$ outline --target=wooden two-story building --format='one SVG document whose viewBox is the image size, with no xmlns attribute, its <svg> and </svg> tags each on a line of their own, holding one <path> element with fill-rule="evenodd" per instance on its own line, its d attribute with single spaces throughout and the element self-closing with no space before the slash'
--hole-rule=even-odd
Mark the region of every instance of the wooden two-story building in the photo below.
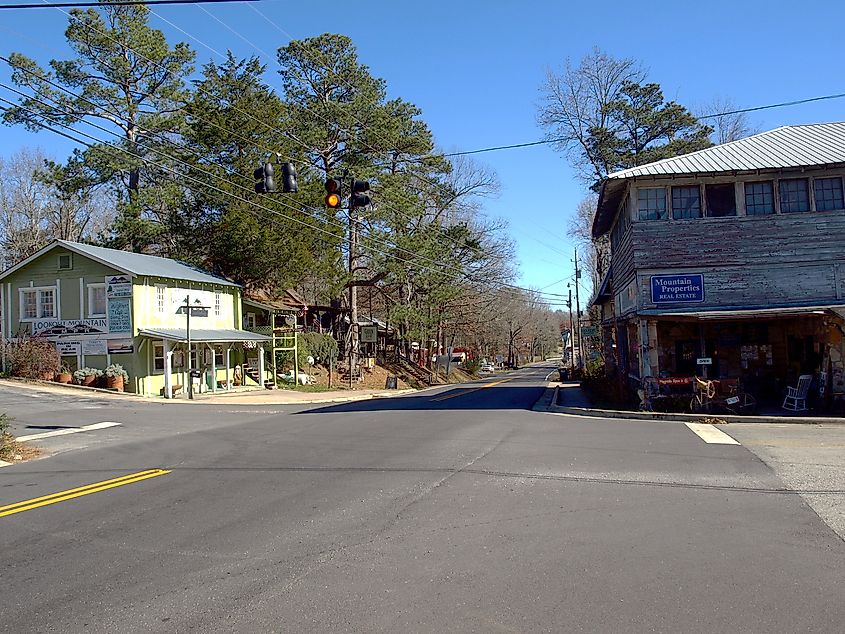
<svg viewBox="0 0 845 634">
<path fill-rule="evenodd" d="M 601 311 L 607 367 L 630 385 L 646 376 L 683 378 L 693 375 L 743 379 L 746 389 L 759 398 L 777 400 L 786 385 L 795 385 L 799 374 L 814 374 L 816 394 L 845 398 L 845 321 L 845 200 L 842 193 L 845 174 L 845 122 L 783 127 L 734 142 L 610 174 L 601 190 L 592 231 L 595 239 L 610 234 L 611 264 L 593 302 Z"/>
</svg>

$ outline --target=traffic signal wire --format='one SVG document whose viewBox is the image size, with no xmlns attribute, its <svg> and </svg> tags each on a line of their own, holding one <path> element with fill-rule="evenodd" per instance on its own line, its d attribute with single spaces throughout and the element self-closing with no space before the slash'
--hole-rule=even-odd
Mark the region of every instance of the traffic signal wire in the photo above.
<svg viewBox="0 0 845 634">
<path fill-rule="evenodd" d="M 286 138 L 299 144 L 307 151 L 311 151 L 313 149 L 303 142 L 290 135 L 285 133 L 262 120 L 258 119 L 250 113 L 249 113 L 232 105 L 233 110 L 245 115 L 264 126 L 268 130 L 282 133 Z M 214 53 L 225 59 L 223 55 L 202 41 L 163 17 L 155 11 L 151 9 L 152 13 L 184 34 L 207 48 Z M 443 238 L 457 245 L 461 248 L 475 248 L 479 253 L 482 247 L 474 247 L 465 243 L 459 243 L 443 231 L 440 232 Z M 140 57 L 161 69 L 162 65 L 149 58 L 130 47 L 126 47 Z M 430 178 L 418 174 L 414 175 L 432 184 L 436 187 L 442 187 L 444 184 Z M 209 121 L 201 117 L 197 117 L 197 119 L 209 123 L 230 134 L 237 137 L 235 133 L 224 128 L 215 122 Z M 287 36 L 293 40 L 292 36 L 288 33 L 284 32 L 280 27 L 270 20 L 263 13 L 259 12 L 262 17 Z M 119 44 L 119 42 L 101 30 L 93 28 L 94 31 L 104 36 L 112 42 Z M 306 110 L 317 116 L 327 123 L 331 124 L 333 123 L 318 113 L 305 107 Z M 321 166 L 307 162 L 302 162 L 306 167 L 327 170 Z M 329 72 L 334 74 L 341 82 L 343 79 L 334 73 L 330 67 L 324 65 L 323 68 Z M 72 17 L 68 12 L 58 7 L 57 9 L 69 17 Z M 406 201 L 413 203 L 418 202 L 409 197 L 405 197 Z M 361 121 L 356 118 L 353 113 L 352 117 L 361 125 L 365 125 Z M 373 152 L 378 153 L 374 148 L 365 144 Z M 178 108 L 175 110 L 185 112 L 184 108 Z M 267 148 L 259 148 L 264 149 L 269 153 L 273 152 Z M 248 4 L 251 8 L 255 9 L 254 5 Z M 163 70 L 167 73 L 170 73 L 165 67 Z M 255 49 L 261 51 L 254 44 Z M 347 82 L 347 86 L 352 87 Z M 250 141 L 251 145 L 255 141 Z M 200 87 L 197 87 L 198 92 Z"/>
<path fill-rule="evenodd" d="M 44 77 L 37 76 L 38 79 L 47 83 L 52 86 L 61 90 L 67 94 L 76 98 L 83 99 L 95 108 L 99 108 L 105 112 L 114 116 L 120 117 L 119 113 L 111 112 L 107 109 L 94 103 L 83 97 Z M 178 145 L 173 141 L 163 136 L 158 136 L 159 139 L 176 147 L 184 151 L 184 147 Z M 479 249 L 471 245 L 459 244 L 457 241 L 451 240 L 453 243 L 462 248 L 468 248 L 471 250 Z M 394 247 L 410 254 L 417 258 L 420 255 L 402 248 L 395 245 L 393 245 Z M 23 97 L 28 97 L 28 96 L 10 87 L 3 85 L 8 89 Z M 44 95 L 36 90 L 40 96 L 49 99 L 58 105 L 58 102 L 51 98 Z M 10 65 L 12 65 L 10 60 L 0 55 L 0 59 Z M 106 132 L 122 138 L 112 131 L 104 128 L 99 128 Z M 21 68 L 21 70 L 30 74 L 34 74 L 33 71 Z M 252 142 L 248 139 L 240 137 L 243 140 L 251 144 Z M 339 228 L 345 231 L 345 227 L 338 225 L 334 225 Z M 289 207 L 301 213 L 302 210 L 291 207 Z M 438 228 L 439 233 L 443 233 L 443 229 Z M 90 116 L 97 116 L 96 113 L 91 113 Z M 226 129 L 218 126 L 221 130 L 226 131 Z M 87 125 L 95 125 L 86 121 Z M 431 260 L 433 263 L 439 264 L 437 261 Z M 326 224 L 332 224 L 326 219 Z M 524 289 L 525 291 L 529 291 L 531 289 Z M 313 212 L 315 209 L 311 208 Z M 64 114 L 69 114 L 65 112 Z M 224 165 L 224 169 L 226 169 Z"/>
<path fill-rule="evenodd" d="M 55 120 L 55 124 L 100 144 L 112 147 L 118 151 L 138 159 L 145 163 L 151 163 L 167 172 L 174 173 L 178 176 L 210 188 L 233 199 L 259 208 L 271 214 L 276 215 L 313 230 L 324 233 L 339 241 L 349 242 L 348 238 L 314 226 L 283 213 L 246 199 L 185 174 L 176 173 L 173 169 L 137 154 Z M 370 245 L 362 245 L 362 247 L 410 265 L 414 265 L 419 269 L 443 275 L 448 272 L 421 266 L 415 262 L 375 248 Z M 553 301 L 532 289 L 521 287 L 503 282 L 492 282 L 497 288 L 525 293 L 537 297 L 544 302 Z M 185 163 L 156 150 L 151 151 L 176 162 L 182 163 L 195 170 L 222 181 L 224 183 L 249 191 L 247 188 L 199 169 L 192 165 Z M 60 135 L 86 147 L 94 147 L 91 143 L 79 139 L 36 120 L 36 125 Z M 477 285 L 480 281 L 469 278 L 469 273 L 465 271 L 453 271 L 447 274 L 451 277 L 462 276 L 463 280 Z M 88 121 L 83 121 L 88 125 L 112 134 L 119 136 L 114 132 Z M 442 266 L 443 263 L 410 252 L 418 258 Z M 7 103 L 14 107 L 19 107 L 14 102 L 0 97 L 0 101 Z M 298 211 L 295 207 L 282 203 L 286 207 Z M 177 180 L 170 177 L 176 184 L 182 184 Z M 3 111 L 9 111 L 6 107 L 0 106 Z"/>
</svg>

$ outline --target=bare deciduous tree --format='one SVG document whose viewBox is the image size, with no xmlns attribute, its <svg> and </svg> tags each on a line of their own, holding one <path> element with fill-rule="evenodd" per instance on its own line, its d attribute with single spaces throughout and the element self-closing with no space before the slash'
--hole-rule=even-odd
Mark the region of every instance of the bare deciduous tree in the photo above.
<svg viewBox="0 0 845 634">
<path fill-rule="evenodd" d="M 720 144 L 735 141 L 759 133 L 759 129 L 751 124 L 746 113 L 736 111 L 740 109 L 731 98 L 723 97 L 716 97 L 701 108 L 698 117 L 710 125 L 714 131 L 711 138 L 715 144 Z"/>
<path fill-rule="evenodd" d="M 594 48 L 592 52 L 583 58 L 576 68 L 568 59 L 560 73 L 548 68 L 541 92 L 538 119 L 539 124 L 547 130 L 546 139 L 552 141 L 552 145 L 567 155 L 583 181 L 590 185 L 604 178 L 609 170 L 602 155 L 591 141 L 591 131 L 610 127 L 608 106 L 620 99 L 625 82 L 641 83 L 645 80 L 646 72 L 636 60 L 629 58 L 616 59 L 598 48 Z"/>
<path fill-rule="evenodd" d="M 54 239 L 78 241 L 91 237 L 106 229 L 108 215 L 106 211 L 110 203 L 100 188 L 82 175 L 78 164 L 72 158 L 66 166 L 61 166 L 47 159 L 39 149 L 22 149 L 8 160 L 0 160 L 0 269 L 6 268 L 34 253 Z"/>
</svg>

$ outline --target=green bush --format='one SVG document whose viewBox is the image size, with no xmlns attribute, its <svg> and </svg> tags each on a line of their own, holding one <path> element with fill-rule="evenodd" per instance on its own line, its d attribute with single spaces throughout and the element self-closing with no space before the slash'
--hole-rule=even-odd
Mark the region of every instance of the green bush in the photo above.
<svg viewBox="0 0 845 634">
<path fill-rule="evenodd" d="M 339 349 L 337 343 L 334 338 L 329 335 L 319 333 L 311 332 L 302 334 L 299 338 L 299 347 L 306 352 L 305 357 L 312 356 L 315 360 L 315 362 L 328 367 L 330 359 L 333 360 L 337 358 Z"/>
<path fill-rule="evenodd" d="M 121 377 L 123 378 L 124 383 L 128 382 L 129 378 L 127 371 L 119 364 L 112 364 L 107 366 L 103 373 L 105 376 L 110 378 Z"/>
<path fill-rule="evenodd" d="M 103 371 L 95 368 L 86 367 L 73 372 L 73 376 L 74 380 L 78 383 L 82 383 L 86 377 L 90 376 L 99 377 L 103 376 Z"/>
<path fill-rule="evenodd" d="M 463 364 L 463 369 L 468 372 L 472 374 L 476 374 L 480 367 L 480 361 L 474 358 L 472 359 L 467 359 Z"/>
</svg>

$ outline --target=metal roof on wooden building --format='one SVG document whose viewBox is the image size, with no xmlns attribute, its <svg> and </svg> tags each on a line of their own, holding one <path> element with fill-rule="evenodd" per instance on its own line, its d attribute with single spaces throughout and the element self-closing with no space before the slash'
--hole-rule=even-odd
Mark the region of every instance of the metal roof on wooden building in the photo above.
<svg viewBox="0 0 845 634">
<path fill-rule="evenodd" d="M 764 170 L 794 169 L 845 165 L 845 122 L 785 126 L 739 140 L 715 146 L 687 154 L 611 173 L 603 184 L 593 227 L 593 234 L 596 238 L 607 232 L 611 226 L 628 181 L 641 177 L 652 178 L 683 176 L 702 176 L 730 173 L 752 172 Z"/>
</svg>

